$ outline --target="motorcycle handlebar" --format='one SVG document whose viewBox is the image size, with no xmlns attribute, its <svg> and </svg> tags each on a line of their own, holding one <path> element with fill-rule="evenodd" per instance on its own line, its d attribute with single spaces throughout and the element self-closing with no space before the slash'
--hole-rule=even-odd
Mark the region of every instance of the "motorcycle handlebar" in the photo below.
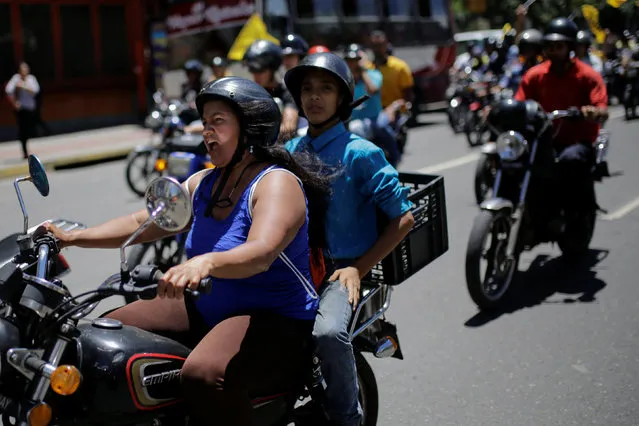
<svg viewBox="0 0 639 426">
<path fill-rule="evenodd" d="M 193 290 L 189 288 L 185 288 L 185 293 L 191 297 L 197 300 L 201 294 L 210 294 L 212 287 L 212 279 L 209 277 L 202 279 L 198 285 L 197 289 Z M 156 270 L 153 275 L 153 280 L 156 284 L 157 289 L 157 283 L 164 275 L 160 270 Z"/>
<path fill-rule="evenodd" d="M 575 107 L 565 110 L 555 110 L 548 114 L 550 119 L 553 120 L 564 118 L 568 118 L 583 119 L 584 116 L 580 109 Z"/>
</svg>

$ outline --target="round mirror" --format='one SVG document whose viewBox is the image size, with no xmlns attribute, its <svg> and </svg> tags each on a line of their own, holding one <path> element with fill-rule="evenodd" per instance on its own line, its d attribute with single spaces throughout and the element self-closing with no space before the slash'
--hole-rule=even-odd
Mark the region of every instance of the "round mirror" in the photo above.
<svg viewBox="0 0 639 426">
<path fill-rule="evenodd" d="M 153 212 L 157 212 L 153 220 L 157 226 L 168 231 L 178 231 L 184 228 L 190 221 L 192 214 L 192 207 L 190 198 L 186 191 L 178 181 L 169 177 L 158 177 L 149 184 L 146 191 L 146 208 L 150 215 L 153 216 Z"/>
<path fill-rule="evenodd" d="M 48 196 L 50 189 L 48 180 L 45 169 L 41 162 L 34 154 L 29 156 L 28 161 L 29 173 L 33 183 L 41 195 L 45 197 Z"/>
</svg>

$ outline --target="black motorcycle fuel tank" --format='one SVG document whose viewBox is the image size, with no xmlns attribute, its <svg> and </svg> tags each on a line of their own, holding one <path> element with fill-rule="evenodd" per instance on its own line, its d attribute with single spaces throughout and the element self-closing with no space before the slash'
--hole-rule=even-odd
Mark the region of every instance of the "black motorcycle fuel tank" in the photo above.
<svg viewBox="0 0 639 426">
<path fill-rule="evenodd" d="M 113 319 L 99 318 L 90 323 L 78 326 L 80 334 L 75 348 L 69 348 L 63 362 L 72 363 L 78 367 L 83 375 L 82 382 L 77 392 L 71 397 L 55 398 L 64 411 L 71 409 L 88 424 L 110 424 L 131 423 L 136 416 L 154 416 L 161 410 L 169 410 L 180 405 L 180 376 L 182 365 L 191 350 L 176 341 L 134 327 L 126 326 Z"/>
</svg>

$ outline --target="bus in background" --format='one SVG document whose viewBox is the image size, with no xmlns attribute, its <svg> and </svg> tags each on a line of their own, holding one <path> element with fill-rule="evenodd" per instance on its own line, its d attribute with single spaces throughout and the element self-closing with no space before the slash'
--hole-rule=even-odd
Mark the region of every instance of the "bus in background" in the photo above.
<svg viewBox="0 0 639 426">
<path fill-rule="evenodd" d="M 319 44 L 338 50 L 350 43 L 358 43 L 366 47 L 370 45 L 370 33 L 374 30 L 383 30 L 393 47 L 393 55 L 405 60 L 412 70 L 415 82 L 414 112 L 444 108 L 446 91 L 449 84 L 449 70 L 455 60 L 456 52 L 453 34 L 454 19 L 451 13 L 450 0 L 263 0 L 258 7 L 271 34 L 279 38 L 290 31 L 299 34 L 312 45 Z"/>
</svg>

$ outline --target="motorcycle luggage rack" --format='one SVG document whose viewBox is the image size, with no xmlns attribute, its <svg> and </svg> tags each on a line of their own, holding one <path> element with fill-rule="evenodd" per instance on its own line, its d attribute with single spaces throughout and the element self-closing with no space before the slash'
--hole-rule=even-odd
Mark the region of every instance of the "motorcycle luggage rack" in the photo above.
<svg viewBox="0 0 639 426">
<path fill-rule="evenodd" d="M 402 186 L 410 189 L 408 198 L 414 205 L 412 212 L 416 222 L 410 232 L 391 253 L 375 266 L 369 275 L 365 280 L 375 284 L 398 285 L 445 253 L 449 247 L 444 182 L 443 176 L 425 174 L 413 172 L 399 172 L 399 179 Z M 379 221 L 380 227 L 387 223 L 386 219 Z M 377 218 L 387 218 L 384 214 L 380 213 Z"/>
</svg>

